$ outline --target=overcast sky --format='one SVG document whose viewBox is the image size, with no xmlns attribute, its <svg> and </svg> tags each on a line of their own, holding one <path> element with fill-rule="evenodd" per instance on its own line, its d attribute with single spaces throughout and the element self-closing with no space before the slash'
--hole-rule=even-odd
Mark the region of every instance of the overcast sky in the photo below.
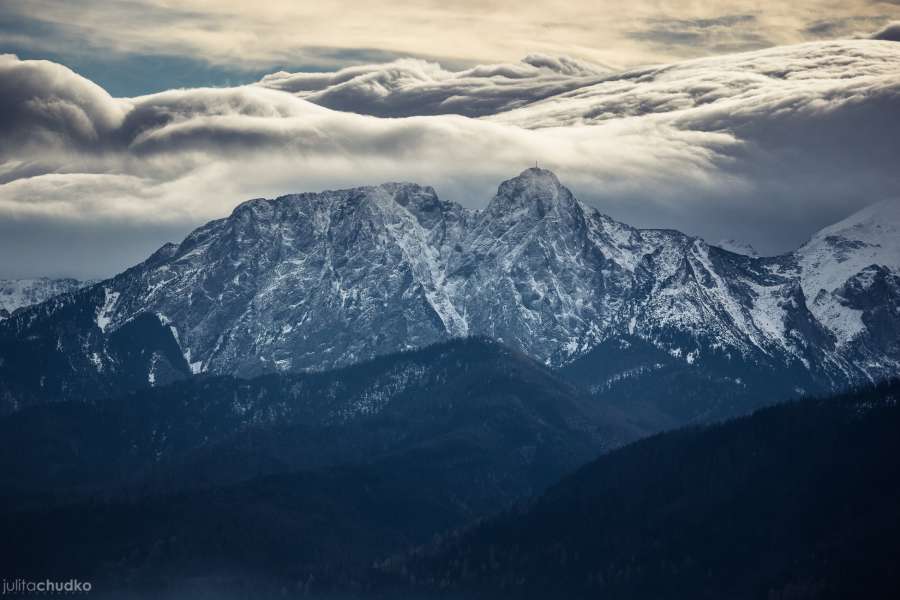
<svg viewBox="0 0 900 600">
<path fill-rule="evenodd" d="M 434 186 L 442 196 L 472 207 L 484 206 L 497 184 L 537 160 L 554 169 L 579 197 L 618 218 L 639 226 L 675 227 L 711 240 L 735 236 L 768 253 L 790 250 L 816 229 L 864 205 L 897 194 L 900 129 L 900 3 L 863 1 L 729 2 L 607 2 L 397 1 L 379 2 L 93 1 L 5 0 L 0 9 L 0 98 L 0 277 L 43 275 L 107 276 L 250 197 L 407 179 Z M 834 44 L 789 45 L 844 39 Z"/>
<path fill-rule="evenodd" d="M 4 0 L 0 9 L 0 42 L 10 49 L 60 57 L 69 66 L 110 63 L 110 77 L 131 79 L 132 95 L 143 91 L 138 79 L 115 69 L 114 61 L 146 56 L 149 67 L 157 69 L 150 57 L 171 59 L 174 66 L 191 71 L 198 79 L 238 78 L 280 66 L 325 69 L 408 56 L 438 59 L 447 66 L 515 61 L 530 53 L 566 55 L 619 68 L 810 41 L 865 35 L 899 16 L 897 0 L 797 0 L 789 2 L 760 2 L 756 0 L 630 0 L 548 0 L 529 2 L 518 0 L 382 0 L 372 2 L 269 0 L 262 2 L 235 0 Z M 110 90 L 117 82 L 98 76 L 93 78 Z M 196 61 L 199 66 L 187 67 L 187 61 Z M 165 74 L 154 70 L 155 81 Z M 191 84 L 170 74 L 180 84 Z M 153 88 L 152 78 L 142 85 Z"/>
</svg>

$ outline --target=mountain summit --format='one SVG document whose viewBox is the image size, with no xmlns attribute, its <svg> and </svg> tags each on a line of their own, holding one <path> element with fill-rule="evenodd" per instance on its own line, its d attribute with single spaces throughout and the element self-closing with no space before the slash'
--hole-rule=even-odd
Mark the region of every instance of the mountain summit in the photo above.
<svg viewBox="0 0 900 600">
<path fill-rule="evenodd" d="M 618 222 L 579 202 L 551 171 L 532 168 L 503 183 L 483 211 L 473 211 L 440 199 L 432 188 L 402 183 L 246 201 L 229 216 L 198 228 L 179 245 L 165 245 L 147 261 L 107 281 L 22 311 L 0 324 L 0 378 L 7 388 L 24 389 L 36 400 L 72 396 L 74 379 L 106 379 L 129 363 L 152 386 L 181 372 L 183 361 L 189 371 L 248 375 L 272 371 L 320 370 L 351 364 L 374 356 L 461 336 L 486 335 L 554 367 L 604 357 L 588 384 L 600 392 L 669 364 L 749 395 L 748 379 L 780 382 L 777 392 L 786 395 L 830 389 L 895 373 L 900 365 L 900 349 L 891 334 L 900 328 L 897 248 L 887 220 L 866 211 L 822 232 L 797 252 L 779 257 L 751 257 L 729 252 L 673 230 L 640 230 Z M 123 330 L 138 324 L 172 337 L 149 348 L 122 347 Z M 631 363 L 609 370 L 625 347 L 646 349 Z M 15 370 L 24 357 L 34 357 L 25 377 Z"/>
<path fill-rule="evenodd" d="M 553 172 L 535 167 L 526 169 L 520 175 L 501 184 L 496 195 L 487 207 L 487 212 L 493 214 L 503 210 L 522 210 L 533 216 L 541 217 L 561 209 L 570 210 L 577 208 L 577 202 L 569 190 L 563 186 Z"/>
</svg>

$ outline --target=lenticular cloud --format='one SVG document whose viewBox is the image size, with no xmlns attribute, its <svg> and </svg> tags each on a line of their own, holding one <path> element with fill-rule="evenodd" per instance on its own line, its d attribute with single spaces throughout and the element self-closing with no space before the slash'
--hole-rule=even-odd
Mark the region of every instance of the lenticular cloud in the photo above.
<svg viewBox="0 0 900 600">
<path fill-rule="evenodd" d="M 611 69 L 565 57 L 558 58 L 536 54 L 525 57 L 520 63 L 484 65 L 457 72 L 445 70 L 439 64 L 416 59 L 403 59 L 389 63 L 346 68 L 332 73 L 293 73 L 281 72 L 266 76 L 259 82 L 258 86 L 287 91 L 317 104 L 337 110 L 386 117 L 423 115 L 456 114 L 478 117 L 512 109 L 567 91 L 595 83 L 611 73 Z"/>
</svg>

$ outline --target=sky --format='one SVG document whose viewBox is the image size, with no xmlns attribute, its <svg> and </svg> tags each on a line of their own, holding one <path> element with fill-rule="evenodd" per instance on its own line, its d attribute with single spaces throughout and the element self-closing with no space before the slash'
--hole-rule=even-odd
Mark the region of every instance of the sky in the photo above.
<svg viewBox="0 0 900 600">
<path fill-rule="evenodd" d="M 900 5 L 897 1 L 693 2 L 567 2 L 441 1 L 329 2 L 165 0 L 98 1 L 4 0 L 0 10 L 0 277 L 53 276 L 106 277 L 140 260 L 165 241 L 176 241 L 205 221 L 223 216 L 244 199 L 405 179 L 434 186 L 441 196 L 475 208 L 485 205 L 498 184 L 537 160 L 554 170 L 580 199 L 623 221 L 642 227 L 673 227 L 710 240 L 737 238 L 770 255 L 795 248 L 817 229 L 900 190 L 896 167 L 900 135 Z"/>
</svg>

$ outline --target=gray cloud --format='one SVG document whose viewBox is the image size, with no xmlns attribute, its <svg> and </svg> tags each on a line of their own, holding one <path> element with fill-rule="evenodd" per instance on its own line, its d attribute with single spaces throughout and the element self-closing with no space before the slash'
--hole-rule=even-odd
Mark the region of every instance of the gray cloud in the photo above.
<svg viewBox="0 0 900 600">
<path fill-rule="evenodd" d="M 750 14 L 732 14 L 710 18 L 688 19 L 654 18 L 645 20 L 642 28 L 628 33 L 632 39 L 647 42 L 657 47 L 668 48 L 685 46 L 710 48 L 716 53 L 740 51 L 763 48 L 774 44 L 762 31 L 757 16 Z"/>
<path fill-rule="evenodd" d="M 883 14 L 863 15 L 823 19 L 811 23 L 804 28 L 804 33 L 814 39 L 839 39 L 870 38 L 870 32 L 888 21 L 889 17 Z"/>
<path fill-rule="evenodd" d="M 360 71 L 302 75 L 287 91 L 261 85 L 169 91 L 135 98 L 114 98 L 67 68 L 47 62 L 0 57 L 0 87 L 17 91 L 0 99 L 0 237 L 13 230 L 33 234 L 7 235 L 0 247 L 0 275 L 41 274 L 56 256 L 55 274 L 104 275 L 146 253 L 149 237 L 177 236 L 190 227 L 226 214 L 244 198 L 408 179 L 435 186 L 443 197 L 481 207 L 498 183 L 536 161 L 554 170 L 582 198 L 618 218 L 641 226 L 674 227 L 715 240 L 736 237 L 770 253 L 801 243 L 807 234 L 865 204 L 897 193 L 900 117 L 900 47 L 878 40 L 798 46 L 617 73 L 584 76 L 583 65 L 533 56 L 522 63 L 446 71 L 430 63 L 407 61 L 416 69 L 434 69 L 427 77 L 464 92 L 476 106 L 482 98 L 503 97 L 497 108 L 524 102 L 526 106 L 479 118 L 451 115 L 382 118 L 334 110 L 298 96 L 326 92 L 374 73 L 377 80 L 398 63 L 371 66 Z M 574 89 L 535 101 L 535 90 L 551 79 L 579 83 Z M 413 77 L 408 94 L 423 94 L 422 80 Z M 91 238 L 117 244 L 115 250 L 85 241 Z M 269 81 L 291 79 L 280 73 Z M 399 114 L 404 103 L 392 101 Z"/>
<path fill-rule="evenodd" d="M 871 35 L 871 38 L 877 40 L 900 42 L 900 21 L 896 21 L 889 23 L 882 28 Z"/>
<path fill-rule="evenodd" d="M 650 0 L 544 0 L 525 4 L 519 0 L 388 0 L 354 3 L 351 11 L 345 3 L 280 0 L 253 3 L 240 0 L 181 0 L 177 3 L 154 0 L 107 1 L 103 0 L 4 0 L 0 5 L 0 43 L 9 48 L 40 50 L 64 58 L 80 52 L 101 58 L 111 56 L 184 57 L 231 71 L 254 72 L 293 65 L 328 69 L 403 56 L 432 57 L 468 63 L 509 61 L 534 50 L 551 55 L 572 55 L 599 63 L 631 67 L 737 50 L 796 43 L 815 35 L 805 30 L 812 17 L 836 21 L 885 14 L 898 19 L 896 0 L 877 2 L 870 0 L 797 0 L 761 7 L 757 0 L 670 0 L 664 3 Z"/>
<path fill-rule="evenodd" d="M 75 220 L 36 218 L 12 218 L 5 214 L 0 221 L 0 258 L 0 271 L 8 278 L 27 278 L 39 274 L 51 277 L 75 276 L 81 278 L 105 277 L 144 260 L 166 240 L 182 240 L 191 228 L 188 223 L 167 223 L 141 222 L 116 219 L 91 222 L 79 219 Z"/>
<path fill-rule="evenodd" d="M 390 63 L 350 67 L 329 73 L 297 73 L 279 72 L 266 76 L 259 82 L 259 86 L 290 92 L 317 104 L 336 110 L 387 117 L 422 115 L 453 114 L 480 116 L 514 108 L 598 81 L 612 71 L 608 68 L 567 57 L 552 57 L 533 53 L 519 63 L 483 65 L 460 71 L 448 71 L 436 63 L 413 59 L 398 60 Z"/>
<path fill-rule="evenodd" d="M 5 156 L 22 153 L 23 147 L 42 147 L 49 144 L 62 143 L 78 148 L 93 145 L 118 127 L 125 115 L 127 105 L 112 98 L 102 88 L 59 65 L 46 61 L 20 61 L 12 55 L 0 55 L 0 76 L 3 92 L 0 96 L 0 135 L 4 140 L 0 153 Z"/>
<path fill-rule="evenodd" d="M 891 45 L 859 40 L 855 41 L 812 43 L 728 56 L 703 59 L 618 73 L 599 82 L 519 109 L 492 116 L 491 120 L 531 128 L 594 124 L 623 117 L 676 113 L 680 121 L 698 119 L 709 121 L 711 115 L 719 115 L 709 124 L 713 128 L 733 128 L 736 122 L 746 118 L 761 119 L 792 105 L 824 103 L 837 106 L 862 100 L 858 95 L 874 89 L 896 89 L 898 50 Z"/>
</svg>

